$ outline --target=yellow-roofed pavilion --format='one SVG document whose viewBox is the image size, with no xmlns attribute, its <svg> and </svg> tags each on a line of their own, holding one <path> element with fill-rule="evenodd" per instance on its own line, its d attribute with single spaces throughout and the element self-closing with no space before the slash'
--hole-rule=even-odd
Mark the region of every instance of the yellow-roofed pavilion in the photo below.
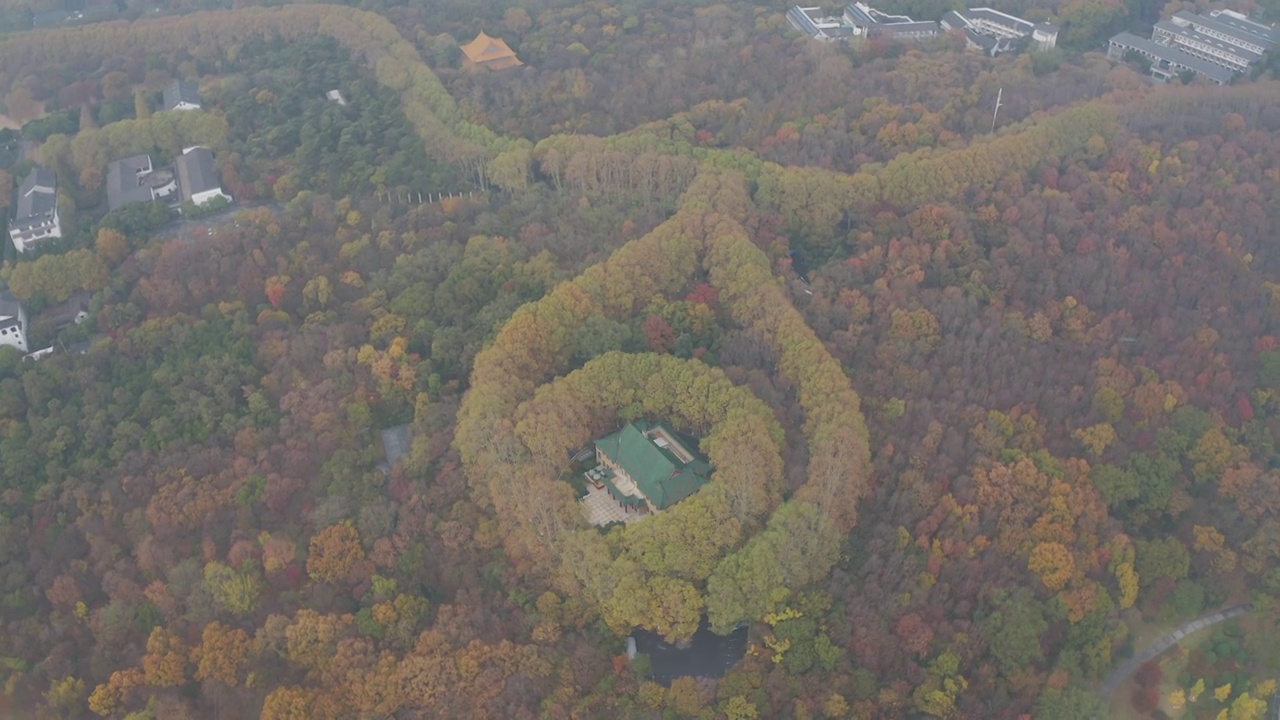
<svg viewBox="0 0 1280 720">
<path fill-rule="evenodd" d="M 488 36 L 485 32 L 480 32 L 476 39 L 460 46 L 468 64 L 472 66 L 481 66 L 496 70 L 502 70 L 521 66 L 525 64 L 517 57 L 515 52 L 501 39 Z"/>
</svg>

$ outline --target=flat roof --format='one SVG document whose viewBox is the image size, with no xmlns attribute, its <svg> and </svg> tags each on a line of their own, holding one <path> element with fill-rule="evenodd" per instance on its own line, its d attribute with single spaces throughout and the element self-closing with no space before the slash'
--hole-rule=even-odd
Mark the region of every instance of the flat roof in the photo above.
<svg viewBox="0 0 1280 720">
<path fill-rule="evenodd" d="M 816 28 L 829 35 L 836 35 L 835 31 L 848 29 L 842 27 L 841 18 L 837 17 L 826 16 L 821 7 L 807 7 L 795 6 L 788 11 L 789 14 L 797 14 L 804 17 Z"/>
<path fill-rule="evenodd" d="M 1012 15 L 986 7 L 980 7 L 957 11 L 963 17 L 974 20 L 983 19 L 993 23 L 1003 25 L 1030 33 L 1035 27 L 1034 23 Z"/>
<path fill-rule="evenodd" d="M 926 31 L 939 32 L 939 26 L 937 22 L 929 21 L 909 22 L 894 23 L 877 26 L 886 34 L 901 34 L 915 32 Z"/>
<path fill-rule="evenodd" d="M 1111 42 L 1120 45 L 1148 53 L 1169 62 L 1183 66 L 1221 83 L 1229 82 L 1235 75 L 1233 71 L 1202 59 L 1176 48 L 1159 44 L 1151 40 L 1126 32 L 1121 32 L 1111 38 Z"/>
<path fill-rule="evenodd" d="M 1268 47 L 1274 45 L 1280 38 L 1280 33 L 1275 28 L 1269 27 L 1248 19 L 1239 19 L 1223 13 L 1211 15 L 1195 14 L 1185 11 L 1179 11 L 1174 13 L 1173 17 L 1189 22 L 1199 24 L 1211 29 Z"/>
<path fill-rule="evenodd" d="M 910 17 L 905 15 L 894 15 L 883 12 L 864 3 L 859 2 L 846 6 L 845 10 L 849 15 L 866 24 L 885 25 L 908 24 L 917 22 Z"/>
<path fill-rule="evenodd" d="M 1197 31 L 1192 28 L 1179 25 L 1170 21 L 1158 21 L 1155 27 L 1168 33 L 1213 46 L 1223 51 L 1237 55 L 1252 63 L 1262 59 L 1262 54 L 1249 50 Z"/>
</svg>

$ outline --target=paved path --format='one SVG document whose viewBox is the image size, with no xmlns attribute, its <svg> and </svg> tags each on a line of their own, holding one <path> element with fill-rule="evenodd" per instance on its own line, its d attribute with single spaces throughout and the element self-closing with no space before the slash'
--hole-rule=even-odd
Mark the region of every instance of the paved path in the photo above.
<svg viewBox="0 0 1280 720">
<path fill-rule="evenodd" d="M 1164 636 L 1113 670 L 1102 689 L 1102 700 L 1109 705 L 1113 694 L 1119 685 L 1142 664 L 1158 656 L 1192 633 L 1204 628 L 1253 610 L 1253 603 L 1245 603 L 1220 610 L 1187 623 Z"/>
</svg>

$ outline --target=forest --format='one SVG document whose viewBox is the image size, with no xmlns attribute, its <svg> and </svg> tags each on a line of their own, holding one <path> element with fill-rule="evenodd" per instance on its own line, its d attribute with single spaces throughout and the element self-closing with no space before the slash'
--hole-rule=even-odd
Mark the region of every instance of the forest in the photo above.
<svg viewBox="0 0 1280 720">
<path fill-rule="evenodd" d="M 0 133 L 3 201 L 36 163 L 56 170 L 66 236 L 3 262 L 0 284 L 30 311 L 32 346 L 82 347 L 32 360 L 0 345 L 0 716 L 20 719 L 681 718 L 1096 720 L 1103 717 L 1263 720 L 1280 700 L 1280 254 L 1271 239 L 1280 222 L 1280 84 L 1267 72 L 1229 86 L 1161 86 L 1103 57 L 1093 38 L 1167 11 L 1149 4 L 1079 0 L 1007 9 L 1059 18 L 1072 38 L 1058 52 L 986 57 L 955 43 L 818 45 L 789 31 L 778 5 L 671 1 L 369 3 L 343 5 L 161 4 L 161 16 L 0 35 L 0 100 L 15 129 Z M 662 420 L 697 440 L 715 473 L 698 493 L 641 522 L 594 527 L 584 521 L 570 458 L 590 442 L 635 419 Z M 233 208 L 176 222 L 158 202 L 105 213 L 104 163 L 129 153 L 171 156 L 193 142 L 211 146 Z M 650 657 L 625 652 L 635 629 L 682 643 L 700 627 L 747 630 L 747 654 L 724 675 L 659 682 Z M 526 65 L 502 72 L 469 67 L 457 48 L 481 31 L 505 38 Z M 1151 660 L 1143 653 L 1177 627 L 1230 607 L 1240 610 Z M 202 111 L 163 112 L 161 90 L 175 78 L 199 82 Z M 93 297 L 88 321 L 64 328 L 48 318 L 81 292 Z M 408 455 L 388 466 L 381 431 L 406 426 Z M 883 8 L 927 16 L 941 8 L 911 0 Z"/>
</svg>

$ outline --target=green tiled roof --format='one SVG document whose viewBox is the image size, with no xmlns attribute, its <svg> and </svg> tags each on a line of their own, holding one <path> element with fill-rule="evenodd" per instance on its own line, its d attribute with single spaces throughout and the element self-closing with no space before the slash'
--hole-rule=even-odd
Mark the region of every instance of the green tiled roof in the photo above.
<svg viewBox="0 0 1280 720">
<path fill-rule="evenodd" d="M 711 469 L 706 460 L 669 428 L 663 425 L 637 421 L 627 425 L 617 432 L 594 442 L 597 448 L 627 473 L 639 489 L 658 510 L 664 509 L 691 495 L 708 482 Z M 660 447 L 644 434 L 652 428 L 660 428 L 682 445 L 695 458 L 686 464 L 668 449 Z"/>
</svg>

